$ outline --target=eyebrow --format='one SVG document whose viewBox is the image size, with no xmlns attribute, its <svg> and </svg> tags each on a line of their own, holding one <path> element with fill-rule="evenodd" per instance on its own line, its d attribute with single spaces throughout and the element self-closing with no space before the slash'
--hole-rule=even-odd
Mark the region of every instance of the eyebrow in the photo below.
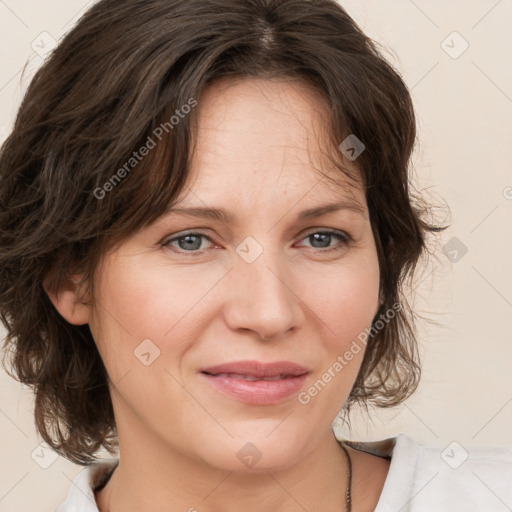
<svg viewBox="0 0 512 512">
<path fill-rule="evenodd" d="M 172 215 L 174 214 L 191 216 L 201 218 L 207 218 L 221 221 L 228 224 L 233 222 L 236 217 L 232 213 L 220 208 L 210 207 L 171 207 L 166 212 L 167 215 Z M 349 210 L 361 215 L 366 219 L 366 209 L 358 203 L 346 200 L 342 200 L 334 203 L 331 203 L 304 210 L 297 215 L 297 220 L 302 220 L 319 217 L 332 212 L 343 210 Z"/>
</svg>

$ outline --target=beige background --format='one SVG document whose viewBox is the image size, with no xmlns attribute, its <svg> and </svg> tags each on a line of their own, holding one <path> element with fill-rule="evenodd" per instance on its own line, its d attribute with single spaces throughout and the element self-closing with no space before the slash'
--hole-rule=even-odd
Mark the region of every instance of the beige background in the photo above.
<svg viewBox="0 0 512 512">
<path fill-rule="evenodd" d="M 371 422 L 356 414 L 352 433 L 342 431 L 353 439 L 366 440 L 393 436 L 402 431 L 423 443 L 440 446 L 440 453 L 452 440 L 467 448 L 477 445 L 512 445 L 512 142 L 512 0 L 457 0 L 447 1 L 405 0 L 353 0 L 341 2 L 367 33 L 392 51 L 388 57 L 402 73 L 416 103 L 421 142 L 414 157 L 418 187 L 429 187 L 431 198 L 449 203 L 452 227 L 443 235 L 442 244 L 450 243 L 451 259 L 457 250 L 460 260 L 454 262 L 442 251 L 418 277 L 416 308 L 440 325 L 425 323 L 419 327 L 424 370 L 420 389 L 406 404 L 392 411 L 375 411 Z M 61 458 L 53 461 L 49 453 L 38 459 L 49 468 L 43 469 L 31 458 L 41 440 L 34 434 L 31 393 L 0 371 L 0 512 L 51 511 L 64 500 L 73 478 L 81 468 Z M 43 38 L 48 44 L 49 34 L 57 41 L 71 26 L 86 4 L 81 0 L 0 0 L 0 44 L 3 52 L 0 73 L 0 141 L 6 137 L 30 75 L 20 83 L 22 66 L 30 59 L 29 69 L 35 70 L 43 60 L 31 46 Z M 468 251 L 460 258 L 462 243 Z M 470 47 L 459 55 L 466 42 Z"/>
</svg>

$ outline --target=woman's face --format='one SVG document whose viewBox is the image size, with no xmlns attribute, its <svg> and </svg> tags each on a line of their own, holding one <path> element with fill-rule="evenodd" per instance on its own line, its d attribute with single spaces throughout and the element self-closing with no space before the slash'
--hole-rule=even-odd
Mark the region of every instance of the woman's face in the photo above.
<svg viewBox="0 0 512 512">
<path fill-rule="evenodd" d="M 261 80 L 245 80 L 237 82 L 219 82 L 206 90 L 198 102 L 199 133 L 189 181 L 180 197 L 179 208 L 224 209 L 230 220 L 175 212 L 166 214 L 105 256 L 97 275 L 95 309 L 90 311 L 88 322 L 113 384 L 111 391 L 121 444 L 121 453 L 177 454 L 227 470 L 243 471 L 252 465 L 246 461 L 258 459 L 256 469 L 285 468 L 312 452 L 326 433 L 352 388 L 365 350 L 351 350 L 352 359 L 344 356 L 360 333 L 370 326 L 379 304 L 379 267 L 364 191 L 347 186 L 346 178 L 332 169 L 322 168 L 339 181 L 337 186 L 314 170 L 322 166 L 320 143 L 329 113 L 314 92 L 303 85 Z M 202 368 L 248 360 L 264 363 L 288 361 L 305 368 L 307 375 L 265 383 L 232 378 L 205 376 Z M 316 216 L 301 214 L 339 201 L 349 206 Z"/>
</svg>

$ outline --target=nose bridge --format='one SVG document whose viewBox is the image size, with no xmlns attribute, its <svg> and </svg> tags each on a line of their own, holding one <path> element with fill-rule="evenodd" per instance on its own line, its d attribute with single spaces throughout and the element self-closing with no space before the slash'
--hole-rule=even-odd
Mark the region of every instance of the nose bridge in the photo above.
<svg viewBox="0 0 512 512">
<path fill-rule="evenodd" d="M 258 243 L 255 239 L 248 237 L 237 248 L 238 257 L 236 258 L 231 278 L 233 283 L 233 292 L 227 320 L 233 330 L 242 328 L 256 331 L 263 338 L 271 338 L 283 333 L 300 322 L 300 313 L 299 300 L 293 292 L 293 285 L 290 281 L 292 273 L 286 271 L 286 264 L 283 254 L 278 250 L 273 250 Z"/>
</svg>

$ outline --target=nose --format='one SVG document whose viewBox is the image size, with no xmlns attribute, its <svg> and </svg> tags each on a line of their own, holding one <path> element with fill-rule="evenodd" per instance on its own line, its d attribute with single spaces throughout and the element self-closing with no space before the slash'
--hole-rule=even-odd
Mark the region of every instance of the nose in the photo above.
<svg viewBox="0 0 512 512">
<path fill-rule="evenodd" d="M 235 267 L 229 274 L 231 280 L 226 285 L 230 291 L 228 300 L 225 306 L 225 320 L 232 331 L 246 330 L 254 332 L 261 338 L 267 340 L 279 337 L 300 326 L 304 318 L 301 300 L 294 291 L 293 273 L 286 270 L 285 262 L 279 261 L 279 257 L 271 258 L 269 254 L 265 252 L 252 263 L 248 263 L 241 258 L 237 259 Z"/>
</svg>

